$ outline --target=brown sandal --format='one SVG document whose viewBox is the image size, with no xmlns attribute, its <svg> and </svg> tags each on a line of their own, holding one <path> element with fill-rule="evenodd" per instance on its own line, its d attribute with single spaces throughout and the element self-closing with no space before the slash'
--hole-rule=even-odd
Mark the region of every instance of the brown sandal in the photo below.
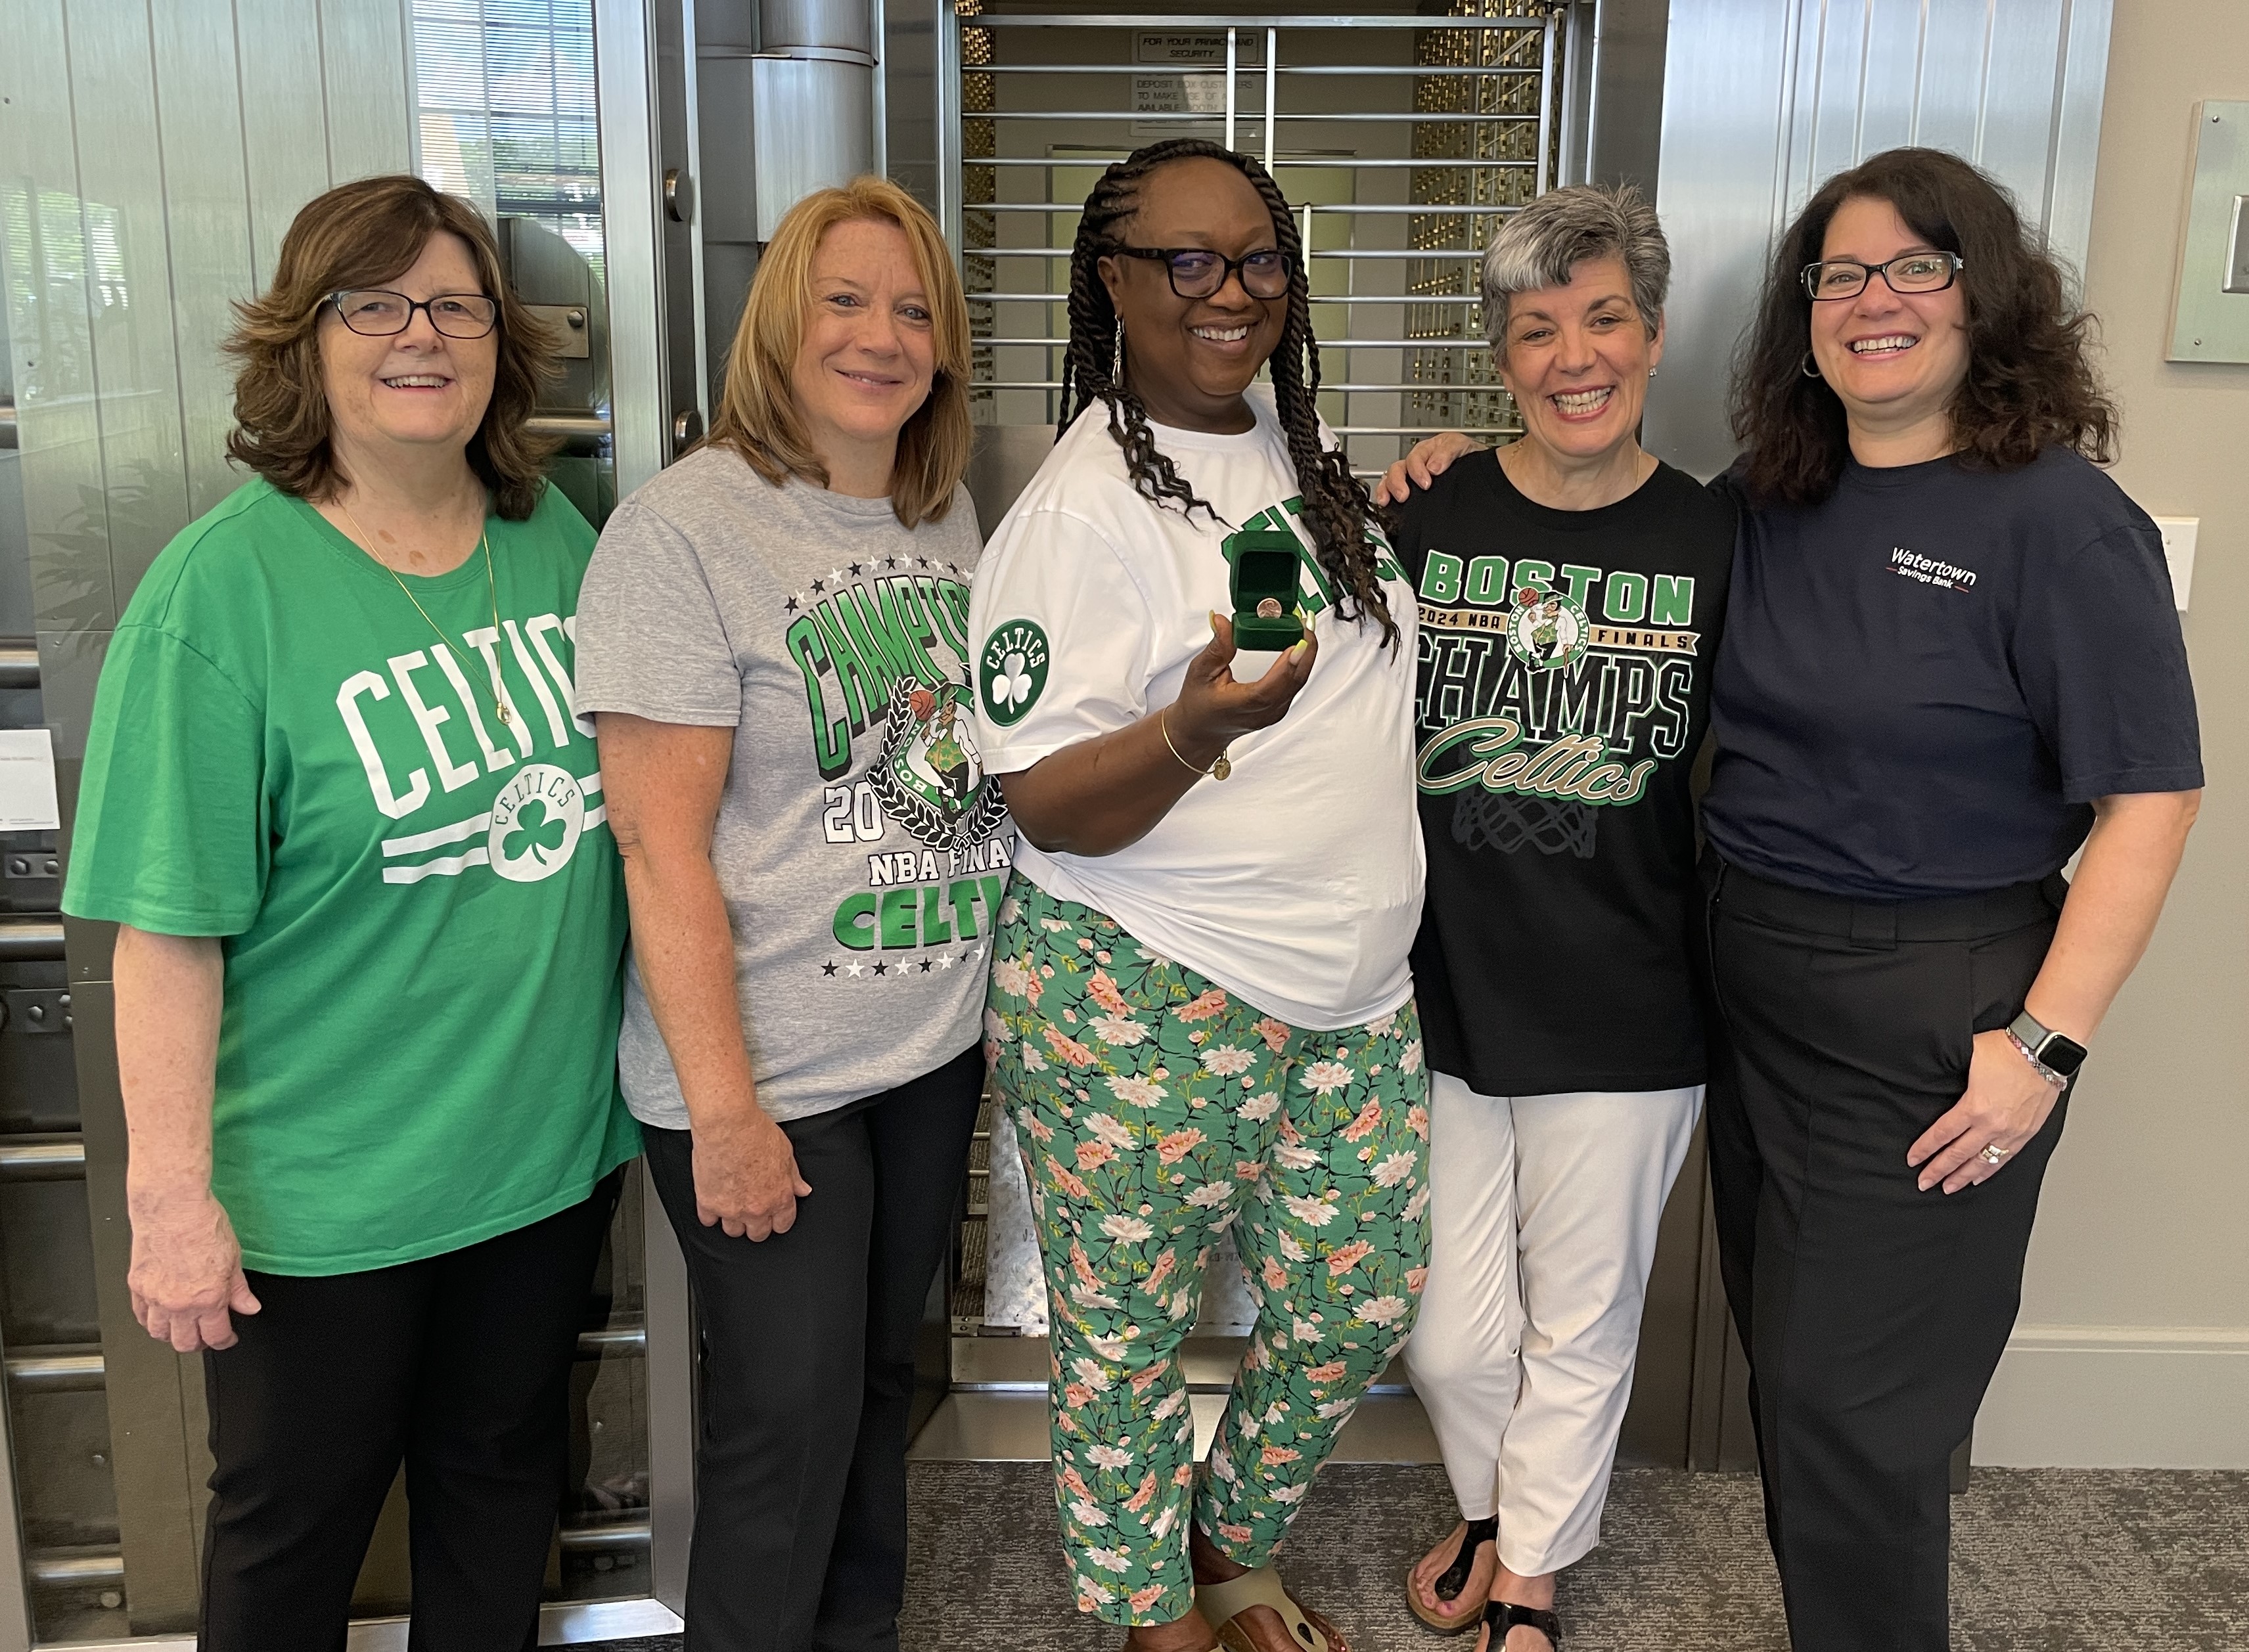
<svg viewBox="0 0 2249 1652">
<path fill-rule="evenodd" d="M 1460 1546 L 1453 1560 L 1433 1583 L 1433 1592 L 1444 1601 L 1457 1600 L 1472 1574 L 1476 1551 L 1482 1544 L 1496 1540 L 1497 1522 L 1495 1518 L 1467 1522 Z M 1455 1617 L 1441 1615 L 1423 1605 L 1413 1583 L 1418 1562 L 1409 1567 L 1406 1580 L 1406 1605 L 1419 1621 L 1434 1632 L 1449 1636 L 1462 1634 L 1476 1628 L 1482 1620 L 1474 1611 Z"/>
</svg>

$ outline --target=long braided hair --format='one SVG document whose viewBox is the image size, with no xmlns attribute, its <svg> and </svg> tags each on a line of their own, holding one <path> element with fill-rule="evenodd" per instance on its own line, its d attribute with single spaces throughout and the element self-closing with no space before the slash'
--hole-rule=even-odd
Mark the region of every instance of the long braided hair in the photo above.
<svg viewBox="0 0 2249 1652">
<path fill-rule="evenodd" d="M 1123 246 L 1119 227 L 1137 211 L 1142 183 L 1156 169 L 1177 161 L 1207 157 L 1232 165 L 1246 176 L 1269 209 L 1277 249 L 1290 261 L 1283 334 L 1269 362 L 1278 419 L 1303 497 L 1302 512 L 1321 566 L 1345 597 L 1338 607 L 1344 617 L 1377 619 L 1387 647 L 1396 646 L 1399 632 L 1375 569 L 1375 550 L 1365 532 L 1373 511 L 1342 451 L 1322 449 L 1316 407 L 1320 363 L 1310 322 L 1306 266 L 1297 224 L 1275 181 L 1256 160 L 1207 140 L 1181 137 L 1146 146 L 1107 168 L 1084 202 L 1072 253 L 1069 300 L 1069 337 L 1061 373 L 1062 415 L 1056 440 L 1097 398 L 1107 406 L 1109 432 L 1124 451 L 1128 474 L 1139 493 L 1161 510 L 1167 501 L 1188 516 L 1198 508 L 1220 519 L 1156 446 L 1145 405 L 1116 370 L 1123 358 L 1121 325 L 1097 269 L 1098 259 Z"/>
</svg>

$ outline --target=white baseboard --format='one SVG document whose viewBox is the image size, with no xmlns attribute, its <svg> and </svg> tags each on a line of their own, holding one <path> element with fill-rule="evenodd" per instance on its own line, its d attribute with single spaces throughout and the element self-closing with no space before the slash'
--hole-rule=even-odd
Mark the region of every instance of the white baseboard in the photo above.
<svg viewBox="0 0 2249 1652">
<path fill-rule="evenodd" d="M 2024 1324 L 2017 1327 L 1977 1419 L 1973 1457 L 1977 1464 L 2027 1467 L 2129 1467 L 2249 1470 L 2249 1327 L 2165 1327 Z"/>
</svg>

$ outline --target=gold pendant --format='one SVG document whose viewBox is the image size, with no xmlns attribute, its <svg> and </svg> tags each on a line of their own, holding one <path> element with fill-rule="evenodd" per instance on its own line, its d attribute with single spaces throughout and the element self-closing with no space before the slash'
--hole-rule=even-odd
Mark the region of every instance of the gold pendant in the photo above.
<svg viewBox="0 0 2249 1652">
<path fill-rule="evenodd" d="M 1216 779 L 1223 781 L 1230 778 L 1233 766 L 1228 757 L 1222 751 L 1214 763 L 1209 772 Z"/>
<path fill-rule="evenodd" d="M 511 708 L 505 701 L 496 702 L 496 712 L 499 722 L 504 726 L 512 724 L 512 718 Z"/>
</svg>

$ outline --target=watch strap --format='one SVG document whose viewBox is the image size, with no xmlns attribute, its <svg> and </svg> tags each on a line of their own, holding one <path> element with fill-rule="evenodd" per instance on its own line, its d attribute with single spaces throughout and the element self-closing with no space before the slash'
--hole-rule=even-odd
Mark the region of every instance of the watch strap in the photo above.
<svg viewBox="0 0 2249 1652">
<path fill-rule="evenodd" d="M 2006 1029 L 2032 1064 L 2057 1085 L 2067 1083 L 2082 1062 L 2086 1052 L 2083 1045 L 2046 1026 L 2025 1009 Z"/>
</svg>

